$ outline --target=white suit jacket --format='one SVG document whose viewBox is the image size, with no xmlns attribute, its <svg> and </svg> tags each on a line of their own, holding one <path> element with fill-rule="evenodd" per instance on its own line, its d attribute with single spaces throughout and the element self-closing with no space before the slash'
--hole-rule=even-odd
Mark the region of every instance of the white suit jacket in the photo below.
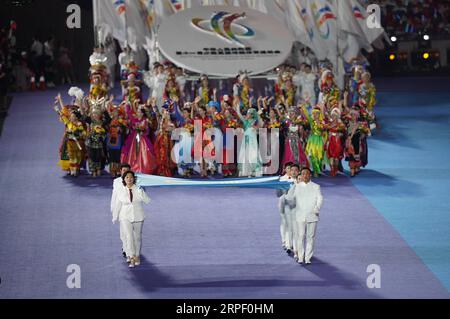
<svg viewBox="0 0 450 319">
<path fill-rule="evenodd" d="M 119 178 L 115 178 L 113 182 L 113 190 L 111 200 L 111 212 L 115 211 L 114 210 L 114 206 L 116 203 L 117 193 L 117 189 L 121 187 L 126 187 L 123 185 L 122 178 L 123 177 L 117 177 Z"/>
<path fill-rule="evenodd" d="M 293 185 L 285 196 L 285 200 L 290 202 L 294 202 L 295 204 L 294 212 L 297 222 L 317 222 L 319 219 L 319 212 L 322 205 L 323 199 L 319 185 L 312 182 L 307 183 L 301 182 L 293 184 Z"/>
<path fill-rule="evenodd" d="M 278 206 L 280 213 L 283 214 L 285 213 L 285 208 L 286 204 L 285 201 L 285 196 L 287 192 L 288 191 L 282 190 L 277 190 L 277 196 L 279 197 Z M 294 183 L 292 178 L 287 176 L 288 175 L 282 175 L 279 180 L 282 181 L 286 181 Z"/>
<path fill-rule="evenodd" d="M 118 187 L 116 190 L 116 197 L 115 202 L 113 205 L 113 222 L 119 220 L 127 220 L 130 222 L 141 222 L 145 220 L 145 215 L 143 207 L 143 203 L 148 204 L 150 201 L 150 199 L 143 189 L 135 185 L 131 188 L 133 195 L 133 200 L 131 203 L 129 189 L 126 187 Z"/>
</svg>

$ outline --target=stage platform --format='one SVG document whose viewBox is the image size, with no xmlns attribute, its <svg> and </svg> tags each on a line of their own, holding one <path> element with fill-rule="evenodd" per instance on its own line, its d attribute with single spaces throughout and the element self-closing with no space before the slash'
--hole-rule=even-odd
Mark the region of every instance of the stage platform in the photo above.
<svg viewBox="0 0 450 319">
<path fill-rule="evenodd" d="M 398 89 L 380 87 L 377 112 L 381 127 L 369 141 L 369 166 L 356 178 L 340 175 L 336 178 L 322 177 L 314 180 L 322 186 L 324 203 L 318 228 L 316 253 L 311 265 L 300 266 L 282 250 L 279 234 L 279 216 L 275 191 L 266 189 L 174 188 L 146 188 L 152 202 L 146 208 L 147 217 L 143 233 L 143 258 L 141 266 L 130 270 L 121 255 L 118 225 L 112 225 L 109 207 L 113 179 L 107 176 L 96 179 L 88 176 L 70 178 L 56 165 L 63 127 L 52 108 L 55 91 L 15 94 L 0 140 L 0 298 L 301 298 L 449 298 L 450 279 L 450 161 L 450 92 L 417 91 L 399 81 Z M 69 289 L 66 284 L 68 265 L 79 264 L 81 271 L 81 289 Z M 373 264 L 381 266 L 381 288 L 367 288 L 368 266 Z"/>
</svg>

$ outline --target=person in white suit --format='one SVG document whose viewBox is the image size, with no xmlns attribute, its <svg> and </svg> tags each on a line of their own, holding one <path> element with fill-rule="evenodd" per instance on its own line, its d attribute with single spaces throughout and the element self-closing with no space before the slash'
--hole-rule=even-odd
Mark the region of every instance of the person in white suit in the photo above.
<svg viewBox="0 0 450 319">
<path fill-rule="evenodd" d="M 277 197 L 279 198 L 278 205 L 280 216 L 281 223 L 280 224 L 280 231 L 282 243 L 283 250 L 287 250 L 288 248 L 286 244 L 286 237 L 287 223 L 285 211 L 285 202 L 284 195 L 288 192 L 284 190 L 277 190 Z M 284 169 L 285 174 L 278 179 L 281 181 L 286 181 L 293 182 L 290 171 L 292 163 L 293 162 L 289 162 L 285 164 Z"/>
<path fill-rule="evenodd" d="M 122 177 L 125 173 L 131 170 L 131 166 L 130 165 L 126 163 L 122 163 L 120 167 L 121 172 L 121 176 L 114 179 L 113 184 L 113 190 L 111 200 L 111 213 L 115 214 L 114 213 L 115 206 L 117 202 L 117 190 L 124 187 Z M 122 228 L 120 224 L 120 238 L 122 242 L 122 253 L 124 258 L 127 258 L 126 253 L 126 246 L 125 233 L 123 227 Z"/>
<path fill-rule="evenodd" d="M 316 104 L 316 99 L 315 86 L 317 79 L 316 75 L 313 73 L 310 65 L 306 65 L 305 64 L 304 71 L 301 76 L 300 80 L 301 90 L 301 97 L 303 101 L 307 101 L 309 100 L 311 105 L 314 107 Z"/>
<path fill-rule="evenodd" d="M 285 226 L 285 230 L 286 252 L 289 254 L 294 253 L 294 258 L 297 258 L 297 243 L 296 239 L 297 233 L 297 225 L 295 219 L 295 206 L 293 201 L 286 201 L 286 193 L 283 197 L 282 202 L 284 199 L 284 204 Z M 290 166 L 290 176 L 292 182 L 296 181 L 300 171 L 300 166 L 295 163 Z"/>
<path fill-rule="evenodd" d="M 150 199 L 143 189 L 136 185 L 136 174 L 132 171 L 127 171 L 122 177 L 124 188 L 117 188 L 117 193 L 116 204 L 114 205 L 113 222 L 114 223 L 119 220 L 124 230 L 126 243 L 126 254 L 130 259 L 129 267 L 131 268 L 140 265 L 140 255 L 142 243 L 141 241 L 142 235 L 142 229 L 145 217 L 143 206 L 143 203 L 148 204 Z"/>
<path fill-rule="evenodd" d="M 286 201 L 295 202 L 295 209 L 294 209 L 296 225 L 296 248 L 297 262 L 301 264 L 302 263 L 310 264 L 313 254 L 317 225 L 319 218 L 319 214 L 323 201 L 323 199 L 319 185 L 315 183 L 311 182 L 311 170 L 306 167 L 302 169 L 298 182 L 293 184 L 293 185 L 285 196 Z M 305 247 L 305 236 L 306 238 L 306 250 Z"/>
</svg>

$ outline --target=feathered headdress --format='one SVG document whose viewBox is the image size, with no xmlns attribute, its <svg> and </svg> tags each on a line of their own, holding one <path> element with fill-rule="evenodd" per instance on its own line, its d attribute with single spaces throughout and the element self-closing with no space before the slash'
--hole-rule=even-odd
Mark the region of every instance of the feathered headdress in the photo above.
<svg viewBox="0 0 450 319">
<path fill-rule="evenodd" d="M 367 71 L 366 71 L 362 73 L 362 77 L 368 76 L 370 80 L 371 78 L 371 74 Z"/>
<path fill-rule="evenodd" d="M 321 113 L 321 110 L 319 106 L 315 106 L 312 110 L 312 113 L 317 113 L 317 112 Z"/>
<path fill-rule="evenodd" d="M 293 112 L 298 113 L 298 108 L 294 107 L 295 106 L 291 106 L 288 108 L 288 112 Z"/>
<path fill-rule="evenodd" d="M 313 108 L 312 113 L 313 114 L 317 113 L 319 116 L 319 120 L 321 123 L 324 119 L 324 118 L 321 108 L 318 106 L 317 106 Z"/>
<path fill-rule="evenodd" d="M 96 56 L 95 58 L 90 61 L 91 65 L 91 67 L 102 66 L 106 65 L 107 61 L 107 57 L 105 56 Z"/>
<path fill-rule="evenodd" d="M 281 77 L 282 81 L 286 81 L 292 79 L 292 75 L 291 72 L 286 71 L 282 73 Z"/>
<path fill-rule="evenodd" d="M 77 87 L 71 87 L 68 91 L 68 95 L 80 101 L 83 99 L 84 95 L 84 91 Z"/>
<path fill-rule="evenodd" d="M 338 108 L 333 108 L 331 111 L 331 116 L 335 115 L 334 114 L 338 115 L 338 117 L 341 117 L 341 110 Z"/>
<path fill-rule="evenodd" d="M 321 79 L 322 83 L 324 83 L 329 79 L 334 79 L 334 76 L 331 70 L 328 69 L 326 70 L 322 73 Z"/>
</svg>

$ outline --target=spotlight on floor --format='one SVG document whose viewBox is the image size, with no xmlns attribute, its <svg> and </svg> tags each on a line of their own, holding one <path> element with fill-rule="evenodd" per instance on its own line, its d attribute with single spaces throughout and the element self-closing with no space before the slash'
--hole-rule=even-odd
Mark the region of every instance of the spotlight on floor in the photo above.
<svg viewBox="0 0 450 319">
<path fill-rule="evenodd" d="M 390 38 L 392 42 L 396 42 L 397 41 L 397 37 L 393 36 L 390 37 L 392 38 Z"/>
</svg>

